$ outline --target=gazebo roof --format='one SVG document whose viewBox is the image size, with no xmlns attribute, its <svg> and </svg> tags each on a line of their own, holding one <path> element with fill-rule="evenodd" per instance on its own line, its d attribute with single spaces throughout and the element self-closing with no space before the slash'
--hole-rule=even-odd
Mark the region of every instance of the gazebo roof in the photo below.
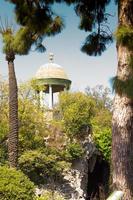
<svg viewBox="0 0 133 200">
<path fill-rule="evenodd" d="M 45 92 L 48 92 L 48 88 L 50 84 L 51 86 L 52 84 L 53 92 L 59 92 L 64 90 L 64 88 L 69 89 L 69 88 L 71 84 L 71 80 L 69 80 L 66 73 L 63 68 L 59 65 L 53 62 L 53 54 L 50 54 L 49 61 L 50 59 L 50 62 L 45 64 L 41 66 L 40 67 L 37 72 L 35 76 L 35 77 L 38 81 L 38 84 L 44 85 L 45 87 Z"/>
<path fill-rule="evenodd" d="M 36 78 L 39 79 L 55 78 L 54 79 L 56 78 L 63 79 L 68 79 L 67 75 L 63 68 L 59 65 L 55 63 L 54 63 L 50 62 L 52 63 L 47 63 L 41 66 L 37 72 L 36 74 Z"/>
</svg>

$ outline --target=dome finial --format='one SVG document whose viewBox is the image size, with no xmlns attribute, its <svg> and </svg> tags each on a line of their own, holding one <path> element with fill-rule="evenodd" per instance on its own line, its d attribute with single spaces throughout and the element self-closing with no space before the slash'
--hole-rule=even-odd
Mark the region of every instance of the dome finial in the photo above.
<svg viewBox="0 0 133 200">
<path fill-rule="evenodd" d="M 52 63 L 54 59 L 54 54 L 53 53 L 49 53 L 49 62 L 51 62 Z"/>
</svg>

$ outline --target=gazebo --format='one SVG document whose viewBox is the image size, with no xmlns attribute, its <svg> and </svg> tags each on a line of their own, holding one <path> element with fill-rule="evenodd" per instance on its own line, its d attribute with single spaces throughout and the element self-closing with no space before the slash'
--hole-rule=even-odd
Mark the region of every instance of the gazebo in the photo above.
<svg viewBox="0 0 133 200">
<path fill-rule="evenodd" d="M 47 63 L 41 66 L 38 70 L 35 77 L 37 84 L 43 86 L 44 90 L 40 91 L 40 96 L 43 96 L 43 93 L 49 93 L 49 109 L 51 110 L 53 109 L 54 101 L 54 93 L 63 91 L 68 90 L 69 90 L 71 84 L 71 80 L 69 80 L 66 73 L 63 68 L 59 65 L 53 62 L 54 58 L 54 56 L 51 52 L 49 55 L 49 63 Z"/>
</svg>

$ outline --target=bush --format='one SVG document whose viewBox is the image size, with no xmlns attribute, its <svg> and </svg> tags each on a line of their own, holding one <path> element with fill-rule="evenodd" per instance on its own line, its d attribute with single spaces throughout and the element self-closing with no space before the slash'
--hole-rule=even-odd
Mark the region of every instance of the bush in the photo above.
<svg viewBox="0 0 133 200">
<path fill-rule="evenodd" d="M 93 138 L 98 149 L 102 154 L 105 160 L 110 161 L 111 153 L 111 137 L 112 139 L 111 130 L 111 119 L 112 115 L 111 112 L 106 109 L 101 109 L 101 110 L 97 112 L 95 117 L 92 120 L 93 137 Z"/>
<path fill-rule="evenodd" d="M 41 196 L 36 198 L 36 200 L 53 200 L 51 199 L 58 200 L 66 200 L 61 196 L 63 195 L 61 195 L 57 192 L 50 191 L 46 191 L 45 194 L 44 194 Z"/>
<path fill-rule="evenodd" d="M 111 137 L 112 139 L 111 133 L 111 129 L 107 128 L 102 128 L 104 129 L 99 130 L 101 129 L 97 129 L 97 130 L 95 129 L 94 135 L 93 135 L 96 146 L 98 149 L 102 154 L 105 160 L 109 161 L 111 157 Z"/>
<path fill-rule="evenodd" d="M 83 155 L 84 151 L 83 147 L 79 144 L 81 143 L 73 142 L 68 144 L 66 149 L 65 149 L 60 153 L 63 159 L 64 159 L 70 162 L 71 161 L 72 161 L 79 158 Z"/>
<path fill-rule="evenodd" d="M 54 179 L 54 178 L 58 176 L 59 177 L 62 173 L 64 171 L 68 169 L 69 169 L 70 165 L 71 164 L 62 160 L 61 160 L 59 156 L 53 153 L 47 152 L 48 151 L 42 152 L 38 150 L 33 150 L 35 151 L 28 151 L 21 155 L 21 156 L 19 159 L 19 165 L 21 169 L 31 180 L 37 184 L 42 184 L 46 182 L 48 178 Z"/>
<path fill-rule="evenodd" d="M 33 200 L 34 198 L 34 185 L 21 171 L 17 171 L 14 169 L 10 168 L 3 166 L 5 167 L 0 167 L 0 200 Z"/>
</svg>

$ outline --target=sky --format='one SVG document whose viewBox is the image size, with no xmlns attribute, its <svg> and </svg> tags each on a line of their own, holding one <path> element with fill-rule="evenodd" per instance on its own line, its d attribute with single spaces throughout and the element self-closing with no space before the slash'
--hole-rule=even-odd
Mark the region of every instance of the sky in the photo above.
<svg viewBox="0 0 133 200">
<path fill-rule="evenodd" d="M 25 56 L 16 56 L 15 63 L 16 77 L 17 75 L 18 82 L 25 81 L 30 79 L 34 77 L 36 73 L 40 66 L 48 62 L 49 53 L 52 52 L 54 55 L 54 62 L 62 66 L 68 75 L 69 79 L 72 80 L 72 85 L 71 87 L 73 91 L 84 91 L 87 86 L 94 87 L 97 85 L 103 85 L 106 87 L 111 87 L 110 80 L 116 74 L 117 64 L 117 56 L 116 51 L 115 42 L 109 46 L 107 50 L 99 57 L 91 57 L 81 52 L 80 48 L 84 41 L 87 33 L 78 29 L 79 19 L 76 15 L 74 11 L 72 6 L 69 7 L 65 5 L 60 5 L 56 4 L 54 7 L 54 11 L 63 17 L 65 24 L 65 29 L 59 34 L 53 37 L 47 38 L 44 40 L 44 44 L 47 50 L 45 53 L 39 53 L 30 51 L 29 55 Z M 8 18 L 10 22 L 14 21 L 13 6 L 4 0 L 0 0 L 0 15 L 2 19 Z M 2 42 L 0 39 L 0 73 L 6 80 L 8 77 L 8 71 L 7 64 L 5 60 L 5 56 L 2 52 Z M 112 31 L 114 32 L 116 28 L 117 22 L 117 15 L 116 6 L 112 4 L 108 10 L 108 11 L 112 16 L 109 23 Z"/>
</svg>

